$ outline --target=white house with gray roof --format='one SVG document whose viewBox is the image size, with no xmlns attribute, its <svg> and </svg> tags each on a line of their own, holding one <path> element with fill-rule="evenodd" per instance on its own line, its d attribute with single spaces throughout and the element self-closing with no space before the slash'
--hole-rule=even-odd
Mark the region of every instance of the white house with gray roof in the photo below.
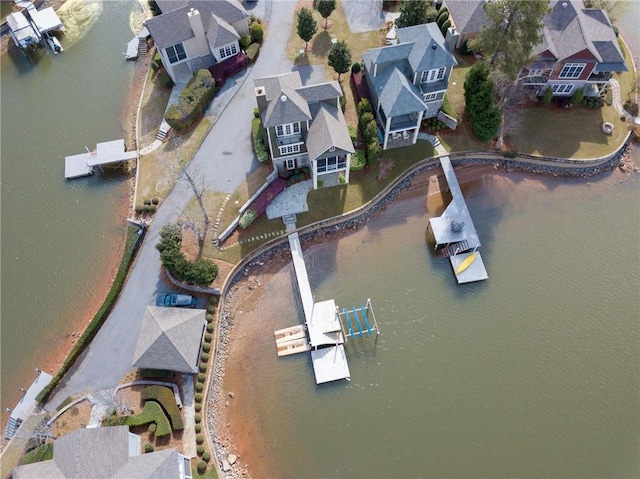
<svg viewBox="0 0 640 479">
<path fill-rule="evenodd" d="M 191 479 L 190 460 L 178 452 L 175 448 L 142 454 L 141 438 L 129 432 L 128 425 L 96 428 L 79 429 L 56 440 L 53 446 L 53 459 L 16 467 L 12 473 L 12 479 L 74 479 L 81 478 L 104 479 L 150 479 L 154 478 L 173 479 Z"/>
<path fill-rule="evenodd" d="M 187 82 L 195 71 L 206 68 L 236 55 L 240 52 L 239 40 L 241 35 L 248 34 L 248 14 L 238 0 L 218 0 L 214 1 L 198 0 L 156 0 L 162 14 L 146 20 L 145 24 L 162 58 L 163 65 L 174 83 Z"/>
<path fill-rule="evenodd" d="M 350 157 L 354 149 L 339 102 L 342 92 L 339 83 L 335 81 L 303 86 L 298 71 L 254 80 L 256 98 L 263 129 L 263 137 L 274 165 L 280 176 L 287 177 L 292 170 L 308 167 L 312 175 L 314 190 L 320 185 L 329 186 L 349 182 Z"/>
<path fill-rule="evenodd" d="M 436 23 L 431 23 L 397 29 L 398 44 L 372 49 L 363 54 L 364 73 L 372 99 L 372 105 L 382 130 L 383 150 L 396 145 L 394 140 L 402 139 L 415 143 L 423 119 L 435 117 L 442 104 L 452 70 L 457 63 L 453 55 L 447 48 L 443 37 Z"/>
</svg>

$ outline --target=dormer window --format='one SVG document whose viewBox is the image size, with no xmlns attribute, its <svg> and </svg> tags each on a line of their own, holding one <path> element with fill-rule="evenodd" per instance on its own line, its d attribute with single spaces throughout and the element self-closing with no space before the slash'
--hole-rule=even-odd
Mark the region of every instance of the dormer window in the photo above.
<svg viewBox="0 0 640 479">
<path fill-rule="evenodd" d="M 443 80 L 445 76 L 446 68 L 442 66 L 442 68 L 430 70 L 423 71 L 421 77 L 421 83 L 430 83 L 438 81 Z"/>
<path fill-rule="evenodd" d="M 585 63 L 568 63 L 563 66 L 558 78 L 569 78 L 573 79 L 575 78 L 579 78 L 586 65 Z"/>
<path fill-rule="evenodd" d="M 300 122 L 285 124 L 276 126 L 276 136 L 281 138 L 282 137 L 297 135 L 301 133 L 300 126 Z"/>
</svg>

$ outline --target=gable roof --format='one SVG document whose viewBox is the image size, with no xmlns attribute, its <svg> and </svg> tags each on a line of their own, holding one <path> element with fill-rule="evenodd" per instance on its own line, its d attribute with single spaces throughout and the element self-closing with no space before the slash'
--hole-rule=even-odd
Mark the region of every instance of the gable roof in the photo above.
<svg viewBox="0 0 640 479">
<path fill-rule="evenodd" d="M 128 425 L 96 428 L 79 429 L 54 441 L 53 458 L 54 459 L 16 467 L 12 474 L 13 479 L 74 479 L 78 478 L 89 479 L 122 479 L 134 477 L 141 479 L 161 477 L 166 478 L 182 478 L 180 465 L 181 457 L 175 448 L 140 455 L 139 446 L 140 442 L 138 437 L 129 433 Z M 131 437 L 135 438 L 138 450 L 129 455 L 129 441 Z"/>
<path fill-rule="evenodd" d="M 398 39 L 401 44 L 406 43 L 412 43 L 413 47 L 408 58 L 410 64 L 414 72 L 419 72 L 436 68 L 452 66 L 458 64 L 454 56 L 446 47 L 444 38 L 436 23 L 430 23 L 398 29 L 397 34 Z"/>
<path fill-rule="evenodd" d="M 445 0 L 445 4 L 454 23 L 457 30 L 461 35 L 477 33 L 485 26 L 490 25 L 490 22 L 486 16 L 483 9 L 486 0 Z"/>
<path fill-rule="evenodd" d="M 311 114 L 308 103 L 302 95 L 296 91 L 302 87 L 300 76 L 298 72 L 291 72 L 283 74 L 254 80 L 255 87 L 263 87 L 268 105 L 266 109 L 262 112 L 262 123 L 265 128 L 273 127 L 284 124 L 311 120 Z"/>
<path fill-rule="evenodd" d="M 325 153 L 332 147 L 350 153 L 355 151 L 348 131 L 344 117 L 340 109 L 325 103 L 320 103 L 313 106 L 313 120 L 309 128 L 306 142 L 309 159 L 313 160 Z"/>
<path fill-rule="evenodd" d="M 248 14 L 242 5 L 236 0 L 217 0 L 213 1 L 199 0 L 157 0 L 157 3 L 163 14 L 147 19 L 145 23 L 158 48 L 163 49 L 192 38 L 193 34 L 187 14 L 193 8 L 199 11 L 206 32 L 210 32 L 213 23 L 219 23 L 214 28 L 214 37 L 217 33 L 217 29 L 221 27 L 221 21 L 227 24 L 223 27 L 227 32 L 229 28 L 235 31 L 230 24 L 234 23 L 248 17 Z M 210 39 L 211 44 L 220 46 L 224 43 L 217 44 Z M 229 40 L 226 44 L 230 43 L 234 40 Z"/>
<path fill-rule="evenodd" d="M 220 47 L 231 43 L 239 39 L 241 37 L 232 26 L 220 17 L 212 13 L 208 28 L 206 35 L 209 42 L 213 47 Z"/>
<path fill-rule="evenodd" d="M 144 315 L 133 359 L 133 367 L 169 370 L 188 373 L 196 373 L 198 369 L 198 361 L 202 337 L 206 323 L 204 310 L 166 307 L 148 306 Z"/>
<path fill-rule="evenodd" d="M 423 99 L 419 96 L 417 88 L 396 68 L 392 68 L 386 78 L 381 78 L 381 91 L 379 95 L 380 104 L 387 118 L 422 111 L 426 109 Z"/>
</svg>

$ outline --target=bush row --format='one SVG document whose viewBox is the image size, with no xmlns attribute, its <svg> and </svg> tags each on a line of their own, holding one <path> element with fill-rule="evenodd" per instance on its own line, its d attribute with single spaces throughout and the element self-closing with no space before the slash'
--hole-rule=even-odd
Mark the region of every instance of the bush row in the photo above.
<svg viewBox="0 0 640 479">
<path fill-rule="evenodd" d="M 124 420 L 124 424 L 132 427 L 145 425 L 152 423 L 156 423 L 155 437 L 163 437 L 171 434 L 171 425 L 167 417 L 159 404 L 154 401 L 146 401 L 140 414 L 127 416 Z"/>
<path fill-rule="evenodd" d="M 178 131 L 183 131 L 187 129 L 197 121 L 201 116 L 203 111 L 209 104 L 215 94 L 215 82 L 210 71 L 206 69 L 201 69 L 194 74 L 180 94 L 178 102 L 170 105 L 165 114 L 165 119 L 170 126 Z"/>
<path fill-rule="evenodd" d="M 147 387 L 142 391 L 141 398 L 144 401 L 154 400 L 158 402 L 164 411 L 170 419 L 172 426 L 174 430 L 180 430 L 184 429 L 184 424 L 182 416 L 177 406 L 173 392 L 170 388 L 164 386 L 152 385 Z"/>
<path fill-rule="evenodd" d="M 258 159 L 261 163 L 267 161 L 269 158 L 269 154 L 267 149 L 264 144 L 263 135 L 262 123 L 259 117 L 254 117 L 252 121 L 252 138 L 253 142 L 254 150 Z"/>
</svg>

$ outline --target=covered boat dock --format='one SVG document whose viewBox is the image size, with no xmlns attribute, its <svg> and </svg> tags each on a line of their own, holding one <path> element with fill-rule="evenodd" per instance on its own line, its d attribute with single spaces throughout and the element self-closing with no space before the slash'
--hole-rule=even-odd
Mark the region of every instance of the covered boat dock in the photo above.
<svg viewBox="0 0 640 479">
<path fill-rule="evenodd" d="M 121 163 L 133 159 L 138 159 L 138 151 L 125 151 L 124 139 L 120 139 L 107 142 L 98 143 L 95 151 L 78 154 L 65 157 L 65 179 L 71 179 L 86 176 L 93 174 L 95 165 L 99 167 Z"/>
</svg>

